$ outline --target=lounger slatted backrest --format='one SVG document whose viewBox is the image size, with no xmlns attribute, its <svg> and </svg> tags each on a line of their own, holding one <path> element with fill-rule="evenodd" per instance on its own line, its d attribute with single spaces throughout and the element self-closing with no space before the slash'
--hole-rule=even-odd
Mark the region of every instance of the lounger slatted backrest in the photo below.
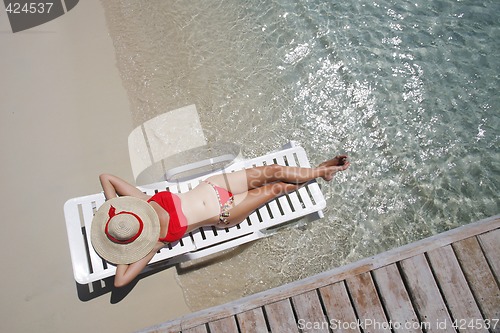
<svg viewBox="0 0 500 333">
<path fill-rule="evenodd" d="M 280 197 L 268 203 L 250 215 L 246 220 L 231 228 L 221 229 L 213 227 L 204 227 L 187 234 L 177 242 L 169 244 L 155 255 L 150 264 L 159 263 L 167 265 L 173 265 L 181 262 L 198 258 L 224 250 L 270 235 L 274 229 L 284 224 L 306 216 L 317 218 L 323 217 L 322 211 L 325 207 L 326 203 L 318 184 L 314 181 L 294 192 Z M 80 284 L 86 284 L 109 277 L 115 274 L 115 267 L 99 257 L 94 250 L 90 242 L 90 230 L 93 215 L 105 199 L 103 193 L 69 199 L 64 206 L 65 217 L 75 280 Z M 268 165 L 275 163 L 283 165 L 309 167 L 310 165 L 304 149 L 294 143 L 290 143 L 281 150 L 259 157 L 234 163 L 222 170 L 213 173 L 231 172 L 255 166 Z M 166 181 L 145 186 L 138 188 L 152 196 L 155 192 L 167 190 L 177 193 L 185 192 L 193 188 L 210 175 L 206 175 L 181 182 L 170 182 Z"/>
</svg>

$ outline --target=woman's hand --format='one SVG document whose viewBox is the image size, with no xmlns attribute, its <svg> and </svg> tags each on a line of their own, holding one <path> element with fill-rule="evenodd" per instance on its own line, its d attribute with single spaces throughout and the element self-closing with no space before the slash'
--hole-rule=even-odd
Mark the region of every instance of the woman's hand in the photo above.
<svg viewBox="0 0 500 333">
<path fill-rule="evenodd" d="M 99 177 L 104 193 L 106 200 L 108 200 L 117 196 L 131 196 L 139 198 L 139 199 L 148 200 L 149 196 L 141 191 L 139 189 L 120 178 L 109 174 L 101 174 Z M 115 287 L 121 287 L 127 285 L 137 277 L 153 257 L 165 244 L 161 242 L 157 242 L 152 250 L 143 258 L 131 264 L 121 264 L 117 265 L 114 282 Z"/>
<path fill-rule="evenodd" d="M 131 264 L 121 264 L 117 265 L 114 282 L 114 287 L 122 287 L 128 284 L 136 278 L 142 271 L 153 257 L 165 244 L 161 242 L 157 242 L 152 250 L 143 258 L 138 261 Z"/>
</svg>

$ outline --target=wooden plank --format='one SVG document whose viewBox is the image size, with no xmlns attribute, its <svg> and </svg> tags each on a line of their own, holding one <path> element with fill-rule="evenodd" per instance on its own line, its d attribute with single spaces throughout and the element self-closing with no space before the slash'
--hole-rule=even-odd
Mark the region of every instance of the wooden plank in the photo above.
<svg viewBox="0 0 500 333">
<path fill-rule="evenodd" d="M 477 303 L 483 314 L 485 319 L 489 319 L 500 318 L 500 290 L 492 273 L 476 237 L 471 237 L 464 240 L 457 242 L 452 245 L 463 272 L 466 278 Z M 491 331 L 495 333 L 500 333 L 500 325 Z"/>
<path fill-rule="evenodd" d="M 202 323 L 218 319 L 233 314 L 242 312 L 271 303 L 277 302 L 303 292 L 322 287 L 341 281 L 354 274 L 362 273 L 385 266 L 394 262 L 411 258 L 425 252 L 463 239 L 496 229 L 500 227 L 500 214 L 477 222 L 453 229 L 444 233 L 434 236 L 352 263 L 310 277 L 245 297 L 231 303 L 230 309 L 226 304 L 189 314 L 162 324 L 162 326 L 174 326 L 180 322 L 186 327 L 198 326 Z M 426 318 L 419 317 L 422 322 Z M 148 332 L 146 328 L 143 332 Z"/>
<path fill-rule="evenodd" d="M 211 322 L 208 323 L 210 331 L 211 332 L 238 332 L 238 329 L 236 321 L 234 316 L 229 316 L 231 317 L 227 317 Z"/>
<path fill-rule="evenodd" d="M 149 333 L 173 333 L 186 332 L 184 329 L 183 331 L 179 322 L 176 322 L 176 323 L 172 325 L 166 326 L 164 324 L 160 324 L 149 327 L 148 330 Z M 202 333 L 206 333 L 204 332 L 199 332 Z"/>
<path fill-rule="evenodd" d="M 297 323 L 295 320 L 293 310 L 289 299 L 284 299 L 284 300 L 268 304 L 264 307 L 267 317 L 269 325 L 271 332 L 276 333 L 289 333 L 298 332 L 298 328 Z"/>
<path fill-rule="evenodd" d="M 301 294 L 292 297 L 292 303 L 296 313 L 297 317 L 298 328 L 308 332 L 326 333 L 329 332 L 329 323 L 323 312 L 320 300 L 317 292 L 315 289 L 308 292 Z"/>
<path fill-rule="evenodd" d="M 472 322 L 477 319 L 482 317 L 479 309 L 470 290 L 459 264 L 450 245 L 428 252 L 428 257 L 441 290 L 451 315 L 460 324 L 463 320 L 467 323 Z M 482 333 L 488 333 L 487 329 L 475 327 L 475 332 Z M 470 328 L 466 326 L 464 328 L 458 327 L 459 332 L 464 332 Z"/>
<path fill-rule="evenodd" d="M 267 332 L 267 327 L 265 318 L 261 307 L 254 309 L 237 314 L 236 318 L 239 324 L 240 330 L 242 332 L 247 332 L 251 333 L 256 332 Z"/>
<path fill-rule="evenodd" d="M 392 264 L 373 271 L 374 279 L 379 291 L 381 299 L 383 303 L 390 321 L 395 332 L 408 333 L 421 333 L 422 331 L 420 324 L 415 312 L 407 291 L 405 287 L 396 264 Z"/>
<path fill-rule="evenodd" d="M 205 324 L 191 328 L 183 330 L 182 329 L 182 333 L 208 333 L 208 331 Z"/>
<path fill-rule="evenodd" d="M 362 324 L 362 329 L 374 333 L 382 333 L 391 332 L 389 323 L 385 314 L 375 286 L 369 272 L 366 272 L 346 279 L 347 287 L 357 314 L 359 319 Z"/>
<path fill-rule="evenodd" d="M 457 228 L 441 234 L 376 255 L 365 259 L 312 276 L 308 278 L 275 288 L 271 290 L 248 296 L 232 303 L 235 313 L 242 312 L 252 308 L 275 302 L 309 290 L 322 287 L 343 280 L 352 275 L 369 271 L 377 268 L 382 267 L 394 262 L 405 259 L 424 252 L 453 242 L 482 232 L 500 227 L 500 219 L 496 216 L 476 223 Z M 195 313 L 186 317 L 194 317 Z M 214 312 L 210 311 L 209 315 L 212 316 Z"/>
<path fill-rule="evenodd" d="M 452 322 L 445 304 L 440 293 L 424 254 L 422 254 L 404 260 L 400 262 L 403 277 L 407 283 L 409 293 L 415 307 L 416 312 L 424 328 L 427 333 L 443 333 L 448 332 L 453 333 L 457 332 L 452 327 Z"/>
<path fill-rule="evenodd" d="M 500 282 L 500 229 L 482 234 L 478 236 L 481 246 L 488 261 L 496 278 L 497 282 Z"/>
<path fill-rule="evenodd" d="M 357 323 L 357 318 L 355 313 L 344 283 L 343 281 L 320 288 L 320 293 L 330 324 L 331 331 L 338 333 L 360 333 L 360 329 Z"/>
</svg>

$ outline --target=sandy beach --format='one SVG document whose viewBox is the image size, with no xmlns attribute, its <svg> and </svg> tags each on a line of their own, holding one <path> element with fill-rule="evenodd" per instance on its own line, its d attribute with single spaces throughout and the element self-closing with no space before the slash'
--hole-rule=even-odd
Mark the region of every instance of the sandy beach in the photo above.
<svg viewBox="0 0 500 333">
<path fill-rule="evenodd" d="M 106 172 L 120 175 L 129 181 L 133 181 L 128 152 L 127 137 L 133 128 L 129 101 L 116 66 L 113 44 L 109 36 L 101 3 L 97 0 L 82 1 L 68 13 L 50 22 L 23 32 L 12 34 L 5 11 L 0 11 L 0 73 L 1 77 L 0 122 L 2 173 L 2 221 L 1 244 L 2 290 L 0 332 L 131 332 L 189 313 L 182 292 L 176 282 L 174 269 L 165 270 L 144 278 L 119 302 L 112 302 L 112 292 L 87 301 L 79 300 L 72 270 L 62 205 L 67 199 L 101 191 L 98 179 L 99 173 Z"/>
</svg>

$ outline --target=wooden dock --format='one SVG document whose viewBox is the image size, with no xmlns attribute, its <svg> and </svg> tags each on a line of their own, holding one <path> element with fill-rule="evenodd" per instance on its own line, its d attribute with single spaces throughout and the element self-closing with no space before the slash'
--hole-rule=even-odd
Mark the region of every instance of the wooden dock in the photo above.
<svg viewBox="0 0 500 333">
<path fill-rule="evenodd" d="M 146 329 L 140 332 L 224 333 L 229 332 L 374 332 L 424 332 L 500 332 L 500 214 L 493 217 L 446 232 L 372 257 L 276 288 L 249 296 L 236 301 L 190 314 Z"/>
</svg>

